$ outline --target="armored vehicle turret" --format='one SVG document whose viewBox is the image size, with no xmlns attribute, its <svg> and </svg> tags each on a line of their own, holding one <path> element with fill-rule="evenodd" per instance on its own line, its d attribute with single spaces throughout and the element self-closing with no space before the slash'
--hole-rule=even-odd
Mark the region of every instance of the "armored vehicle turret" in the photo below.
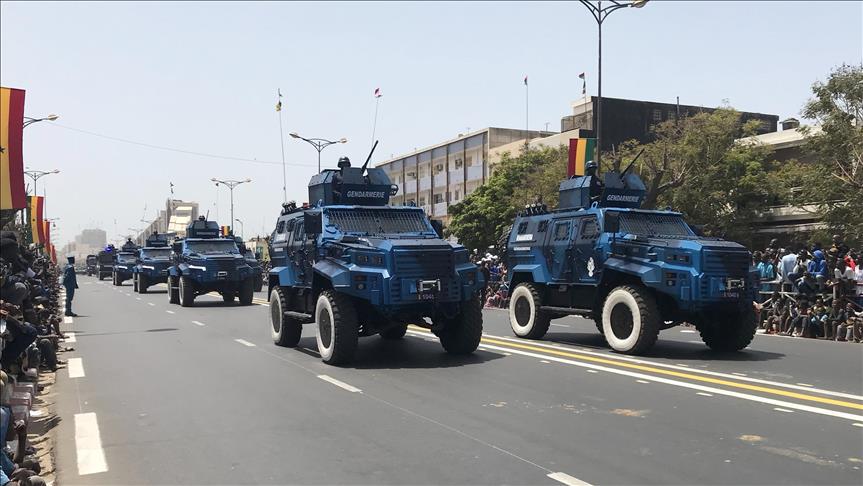
<svg viewBox="0 0 863 486">
<path fill-rule="evenodd" d="M 253 272 L 240 252 L 233 237 L 221 237 L 219 224 L 202 216 L 188 225 L 185 238 L 175 240 L 172 246 L 171 264 L 168 269 L 169 302 L 187 307 L 192 306 L 196 297 L 212 292 L 218 292 L 226 303 L 232 302 L 238 296 L 241 305 L 251 305 L 254 291 L 254 283 Z"/>
<path fill-rule="evenodd" d="M 168 269 L 171 263 L 171 249 L 168 243 L 168 238 L 166 234 L 161 234 L 154 232 L 147 239 L 143 248 L 139 249 L 139 262 L 132 268 L 133 276 L 133 290 L 142 294 L 147 293 L 148 287 L 161 283 L 166 283 L 168 280 Z"/>
<path fill-rule="evenodd" d="M 469 260 L 468 251 L 460 245 L 443 240 L 423 211 L 418 207 L 389 205 L 389 199 L 397 190 L 383 170 L 377 169 L 355 168 L 343 157 L 337 170 L 327 169 L 314 176 L 309 183 L 309 205 L 284 204 L 271 237 L 270 259 L 273 267 L 268 276 L 272 336 L 276 345 L 294 347 L 299 341 L 303 324 L 316 322 L 318 350 L 324 362 L 333 364 L 350 362 L 358 345 L 358 337 L 378 334 L 386 340 L 404 337 L 409 323 L 430 328 L 448 352 L 457 354 L 472 353 L 478 346 L 482 331 L 482 317 L 479 291 L 483 286 L 482 275 Z"/>
<path fill-rule="evenodd" d="M 507 260 L 510 295 L 509 314 L 512 331 L 521 338 L 538 339 L 546 334 L 551 320 L 568 315 L 580 315 L 594 320 L 610 347 L 619 352 L 635 354 L 646 352 L 657 339 L 659 331 L 685 322 L 695 324 L 705 343 L 713 349 L 726 351 L 743 349 L 752 341 L 756 327 L 752 304 L 757 290 L 757 274 L 751 267 L 751 255 L 745 247 L 733 242 L 699 236 L 685 221 L 681 213 L 668 210 L 640 210 L 646 187 L 634 173 L 608 171 L 600 183 L 595 166 L 588 165 L 585 176 L 567 178 L 560 184 L 560 207 L 554 211 L 535 204 L 518 215 L 507 238 Z"/>
</svg>

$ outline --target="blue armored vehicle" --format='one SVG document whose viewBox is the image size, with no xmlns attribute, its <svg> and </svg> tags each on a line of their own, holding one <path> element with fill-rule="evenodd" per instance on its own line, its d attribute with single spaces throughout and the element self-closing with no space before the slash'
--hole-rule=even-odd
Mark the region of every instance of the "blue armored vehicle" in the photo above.
<svg viewBox="0 0 863 486">
<path fill-rule="evenodd" d="M 660 331 L 685 322 L 695 325 L 705 343 L 714 350 L 735 351 L 748 347 L 756 331 L 753 303 L 758 285 L 757 273 L 751 268 L 751 254 L 742 244 L 701 236 L 686 223 L 681 213 L 665 210 L 640 210 L 646 187 L 634 173 L 605 172 L 603 184 L 597 177 L 595 164 L 589 162 L 585 176 L 568 178 L 561 183 L 559 208 L 551 211 L 539 204 L 527 207 L 515 220 L 507 240 L 506 253 L 510 293 L 509 316 L 513 332 L 521 338 L 538 339 L 546 335 L 550 320 L 568 315 L 580 315 L 594 320 L 599 331 L 613 350 L 629 354 L 643 354 L 654 344 Z"/>
<path fill-rule="evenodd" d="M 139 252 L 139 260 L 137 265 L 132 269 L 133 275 L 133 291 L 143 294 L 147 292 L 148 288 L 153 285 L 167 282 L 168 278 L 168 269 L 171 264 L 171 249 L 168 244 L 167 235 L 154 233 L 147 238 L 145 245 Z"/>
<path fill-rule="evenodd" d="M 175 240 L 172 246 L 172 262 L 168 269 L 169 302 L 186 307 L 192 306 L 196 296 L 212 292 L 218 292 L 226 303 L 231 303 L 238 296 L 241 305 L 251 305 L 253 296 L 254 282 L 253 272 L 240 252 L 232 237 L 221 237 L 218 222 L 208 221 L 203 215 L 188 225 L 185 238 Z"/>
<path fill-rule="evenodd" d="M 249 249 L 241 237 L 235 237 L 235 241 L 240 252 L 243 256 L 246 262 L 252 270 L 254 281 L 254 292 L 260 292 L 263 287 L 263 272 L 261 263 L 257 258 L 254 252 Z"/>
<path fill-rule="evenodd" d="M 138 246 L 129 239 L 124 244 L 116 255 L 116 260 L 113 266 L 112 273 L 112 283 L 116 286 L 121 286 L 125 280 L 133 279 L 133 268 L 138 264 Z"/>
<path fill-rule="evenodd" d="M 276 345 L 294 347 L 299 341 L 303 323 L 317 323 L 317 348 L 324 363 L 344 364 L 353 358 L 360 336 L 380 335 L 385 339 L 399 339 L 405 335 L 409 323 L 431 329 L 447 352 L 454 354 L 471 354 L 478 346 L 482 331 L 482 317 L 479 291 L 483 286 L 482 275 L 471 262 L 466 248 L 442 239 L 437 224 L 433 225 L 420 207 L 389 206 L 389 199 L 397 189 L 383 170 L 378 168 L 352 167 L 348 158 L 341 158 L 337 169 L 327 169 L 312 177 L 308 188 L 313 206 L 298 207 L 292 203 L 284 205 L 271 238 L 270 258 L 273 267 L 268 276 L 268 287 L 272 336 Z"/>
<path fill-rule="evenodd" d="M 104 249 L 99 251 L 97 257 L 98 266 L 97 275 L 100 281 L 109 276 L 112 276 L 114 265 L 117 259 L 117 255 L 118 251 L 113 244 L 109 244 Z"/>
</svg>

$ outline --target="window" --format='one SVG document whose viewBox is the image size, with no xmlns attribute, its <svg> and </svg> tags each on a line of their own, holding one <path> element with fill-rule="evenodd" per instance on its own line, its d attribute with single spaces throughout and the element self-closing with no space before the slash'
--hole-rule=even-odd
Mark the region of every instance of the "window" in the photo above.
<svg viewBox="0 0 863 486">
<path fill-rule="evenodd" d="M 654 109 L 652 114 L 652 118 L 654 122 L 660 122 L 662 119 L 662 111 L 659 109 Z"/>
<path fill-rule="evenodd" d="M 426 204 L 426 198 L 425 196 L 421 196 L 419 199 L 419 205 L 421 206 L 425 206 Z"/>
<path fill-rule="evenodd" d="M 406 180 L 410 180 L 411 181 L 416 179 L 416 171 L 414 170 L 410 171 L 409 170 L 406 174 Z"/>
<path fill-rule="evenodd" d="M 441 173 L 442 172 L 444 167 L 442 163 L 440 164 L 436 164 L 434 173 L 437 174 Z"/>
<path fill-rule="evenodd" d="M 526 221 L 524 221 L 520 223 L 518 229 L 518 234 L 524 234 L 527 230 L 528 222 Z"/>
<path fill-rule="evenodd" d="M 303 232 L 303 223 L 302 221 L 298 221 L 295 225 L 294 230 L 294 240 L 296 241 L 302 238 Z"/>
<path fill-rule="evenodd" d="M 455 161 L 455 167 L 456 169 L 460 169 L 462 168 L 464 164 L 462 159 L 460 158 L 456 158 Z"/>
<path fill-rule="evenodd" d="M 456 191 L 455 189 L 455 201 L 459 201 L 460 199 L 460 193 L 461 191 L 457 189 Z"/>
<path fill-rule="evenodd" d="M 597 220 L 592 217 L 582 220 L 580 229 L 580 233 L 579 238 L 588 240 L 593 239 L 599 234 Z"/>
<path fill-rule="evenodd" d="M 282 221 L 279 221 L 276 228 L 276 232 L 280 234 L 284 232 L 285 221 L 284 220 L 280 220 Z"/>
<path fill-rule="evenodd" d="M 547 230 L 548 225 L 549 221 L 548 220 L 544 220 L 539 223 L 538 227 L 537 232 L 542 233 L 546 232 Z"/>
<path fill-rule="evenodd" d="M 569 236 L 570 226 L 570 221 L 564 221 L 562 222 L 556 222 L 554 229 L 554 240 L 558 241 L 561 240 L 567 240 Z"/>
<path fill-rule="evenodd" d="M 438 204 L 444 202 L 443 195 L 439 193 L 435 193 L 434 196 L 434 204 Z"/>
</svg>

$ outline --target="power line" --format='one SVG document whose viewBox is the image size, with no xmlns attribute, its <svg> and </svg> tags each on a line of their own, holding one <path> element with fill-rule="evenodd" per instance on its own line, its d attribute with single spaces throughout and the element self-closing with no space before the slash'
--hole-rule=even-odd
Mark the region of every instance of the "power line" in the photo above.
<svg viewBox="0 0 863 486">
<path fill-rule="evenodd" d="M 59 127 L 65 129 L 97 137 L 119 142 L 160 150 L 212 158 L 271 165 L 281 165 L 283 162 L 271 161 L 264 161 L 260 160 L 206 153 L 162 146 L 115 137 L 94 132 L 63 125 L 61 124 L 53 123 L 49 126 Z M 313 164 L 291 163 L 285 163 L 288 165 L 303 167 L 315 166 Z"/>
</svg>

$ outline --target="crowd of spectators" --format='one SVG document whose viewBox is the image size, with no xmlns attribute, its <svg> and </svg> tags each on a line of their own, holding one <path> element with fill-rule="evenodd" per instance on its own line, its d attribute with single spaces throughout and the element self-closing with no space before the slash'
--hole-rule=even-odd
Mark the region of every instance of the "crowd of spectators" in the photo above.
<svg viewBox="0 0 863 486">
<path fill-rule="evenodd" d="M 755 302 L 761 328 L 767 333 L 791 336 L 854 342 L 863 342 L 863 254 L 845 244 L 839 235 L 834 235 L 830 247 L 825 249 L 818 243 L 782 248 L 773 240 L 765 250 L 753 252 L 753 263 L 760 275 L 762 296 L 769 296 L 765 302 Z"/>
<path fill-rule="evenodd" d="M 33 398 L 41 388 L 38 382 L 40 370 L 55 371 L 60 363 L 57 356 L 63 336 L 60 330 L 61 317 L 58 302 L 59 292 L 58 269 L 48 258 L 38 256 L 36 249 L 20 245 L 14 232 L 3 231 L 0 235 L 0 358 L 2 389 L 0 393 L 0 472 L 0 486 L 35 486 L 46 483 L 40 476 L 41 466 L 35 455 L 35 450 L 28 441 L 28 428 L 30 424 L 30 407 Z M 7 442 L 18 441 L 14 451 L 7 447 Z"/>
<path fill-rule="evenodd" d="M 487 252 L 483 257 L 475 259 L 475 262 L 478 266 L 484 277 L 486 284 L 481 296 L 484 307 L 500 308 L 504 308 L 508 306 L 509 300 L 508 287 L 506 283 L 506 277 L 507 269 L 505 263 L 496 255 Z"/>
</svg>

